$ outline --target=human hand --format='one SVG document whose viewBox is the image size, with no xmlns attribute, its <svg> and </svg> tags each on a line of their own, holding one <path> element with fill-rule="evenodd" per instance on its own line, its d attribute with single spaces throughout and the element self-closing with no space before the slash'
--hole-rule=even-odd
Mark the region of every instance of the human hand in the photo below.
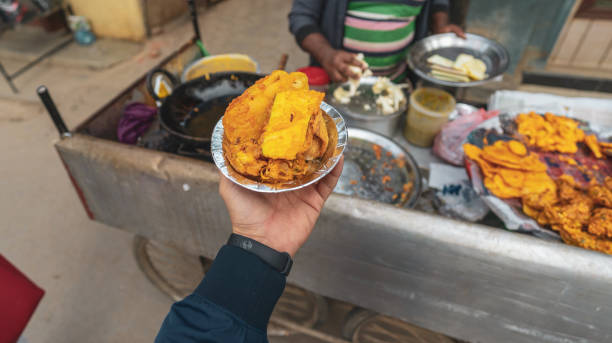
<svg viewBox="0 0 612 343">
<path fill-rule="evenodd" d="M 462 28 L 457 25 L 453 24 L 447 24 L 447 25 L 434 29 L 434 33 L 438 34 L 439 33 L 447 33 L 451 32 L 455 33 L 458 37 L 465 39 L 466 37 L 465 33 Z"/>
<path fill-rule="evenodd" d="M 447 12 L 440 11 L 433 13 L 432 18 L 432 30 L 434 34 L 446 33 L 453 32 L 458 36 L 465 39 L 466 37 L 465 33 L 461 27 L 457 25 L 449 23 L 449 17 Z"/>
<path fill-rule="evenodd" d="M 350 78 L 356 79 L 360 76 L 350 70 L 351 65 L 363 69 L 365 67 L 362 62 L 357 59 L 357 55 L 343 50 L 330 49 L 325 55 L 321 62 L 323 67 L 333 82 L 346 82 Z"/>
<path fill-rule="evenodd" d="M 306 241 L 313 229 L 324 203 L 332 192 L 340 176 L 343 166 L 343 160 L 342 156 L 336 167 L 326 176 L 317 183 L 298 190 L 279 193 L 258 193 L 236 185 L 225 177 L 221 175 L 219 190 L 229 212 L 233 233 L 248 237 L 280 252 L 287 252 L 293 257 L 297 251 Z"/>
</svg>

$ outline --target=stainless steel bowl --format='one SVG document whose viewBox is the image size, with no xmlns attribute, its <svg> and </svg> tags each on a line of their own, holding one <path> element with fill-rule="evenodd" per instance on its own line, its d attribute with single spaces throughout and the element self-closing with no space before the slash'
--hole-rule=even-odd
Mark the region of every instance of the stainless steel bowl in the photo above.
<svg viewBox="0 0 612 343">
<path fill-rule="evenodd" d="M 211 151 L 215 164 L 219 168 L 223 175 L 233 182 L 243 187 L 257 192 L 272 193 L 277 193 L 295 190 L 305 187 L 317 182 L 326 175 L 335 167 L 343 153 L 348 140 L 348 135 L 346 126 L 344 120 L 338 111 L 328 104 L 322 101 L 320 108 L 325 111 L 334 123 L 338 134 L 337 142 L 335 147 L 328 147 L 328 151 L 324 157 L 325 158 L 318 170 L 302 179 L 275 184 L 260 182 L 250 179 L 234 171 L 225 158 L 223 150 L 223 141 L 224 131 L 222 117 L 216 125 L 213 131 L 211 143 Z"/>
<path fill-rule="evenodd" d="M 432 83 L 445 86 L 456 87 L 468 87 L 480 85 L 491 81 L 505 72 L 509 65 L 509 56 L 507 50 L 499 43 L 490 39 L 474 34 L 466 34 L 467 38 L 463 39 L 457 36 L 453 33 L 446 33 L 427 37 L 417 42 L 410 47 L 407 58 L 408 65 L 420 77 Z M 454 82 L 441 80 L 429 75 L 430 69 L 426 60 L 431 56 L 437 54 L 443 57 L 453 60 L 461 53 L 469 54 L 481 60 L 486 64 L 488 77 L 484 80 L 465 82 Z"/>
<path fill-rule="evenodd" d="M 334 84 L 329 87 L 326 97 L 326 101 L 335 107 L 344 117 L 349 127 L 354 127 L 361 128 L 377 132 L 387 136 L 393 136 L 395 132 L 400 126 L 401 115 L 406 112 L 409 95 L 405 94 L 406 98 L 405 102 L 398 111 L 391 114 L 384 115 L 376 105 L 376 99 L 377 95 L 372 92 L 372 86 L 378 78 L 376 77 L 362 77 L 358 89 L 359 93 L 352 98 L 350 103 L 346 104 L 342 104 L 335 100 L 332 93 L 339 87 L 344 87 L 348 88 L 348 83 L 338 84 Z M 364 109 L 364 105 L 370 106 L 370 110 Z"/>
<path fill-rule="evenodd" d="M 415 205 L 422 188 L 420 171 L 416 162 L 412 155 L 393 140 L 370 131 L 356 128 L 348 128 L 349 142 L 344 153 L 345 159 L 343 171 L 333 192 L 365 199 L 379 201 L 401 207 L 411 208 Z M 373 146 L 378 145 L 381 150 L 378 157 Z M 409 183 L 413 184 L 409 190 L 404 191 L 404 185 Z M 404 162 L 398 165 L 398 159 Z"/>
</svg>

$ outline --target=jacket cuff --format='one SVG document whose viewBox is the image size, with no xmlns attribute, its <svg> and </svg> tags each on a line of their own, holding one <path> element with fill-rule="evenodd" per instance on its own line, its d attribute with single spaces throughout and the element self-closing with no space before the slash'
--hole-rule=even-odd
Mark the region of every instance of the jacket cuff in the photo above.
<svg viewBox="0 0 612 343">
<path fill-rule="evenodd" d="M 252 326 L 266 332 L 267 325 L 271 314 L 277 301 L 285 287 L 286 277 L 274 269 L 255 255 L 238 247 L 225 245 L 221 248 L 205 277 L 196 289 L 195 293 L 228 310 Z"/>
<path fill-rule="evenodd" d="M 302 27 L 296 31 L 295 36 L 297 44 L 301 47 L 302 46 L 301 44 L 305 37 L 312 33 L 321 32 L 318 26 L 313 24 L 309 25 L 306 25 Z"/>
</svg>

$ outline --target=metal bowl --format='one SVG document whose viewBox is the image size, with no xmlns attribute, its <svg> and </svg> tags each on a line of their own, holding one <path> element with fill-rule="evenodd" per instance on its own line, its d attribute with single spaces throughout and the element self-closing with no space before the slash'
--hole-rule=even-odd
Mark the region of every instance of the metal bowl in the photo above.
<svg viewBox="0 0 612 343">
<path fill-rule="evenodd" d="M 509 63 L 509 56 L 507 50 L 499 43 L 490 39 L 474 34 L 466 34 L 466 39 L 461 38 L 452 33 L 446 33 L 427 37 L 417 42 L 410 47 L 407 59 L 408 64 L 413 71 L 420 77 L 432 83 L 445 86 L 456 87 L 468 87 L 480 85 L 491 81 L 502 74 L 507 70 Z M 426 60 L 431 56 L 437 54 L 443 57 L 453 60 L 461 53 L 469 54 L 483 61 L 487 67 L 488 78 L 482 80 L 466 82 L 454 82 L 441 80 L 429 75 L 430 69 Z"/>
<path fill-rule="evenodd" d="M 336 109 L 322 101 L 320 107 L 331 119 L 334 123 L 338 134 L 337 142 L 335 147 L 329 147 L 324 161 L 319 169 L 313 173 L 301 179 L 288 182 L 274 184 L 255 181 L 244 176 L 236 172 L 225 159 L 222 145 L 224 133 L 222 118 L 217 123 L 213 131 L 211 143 L 211 152 L 215 163 L 225 177 L 242 187 L 258 192 L 271 193 L 277 193 L 295 190 L 306 187 L 315 183 L 325 176 L 335 167 L 343 153 L 348 140 L 348 134 L 344 119 Z"/>
<path fill-rule="evenodd" d="M 376 99 L 377 95 L 372 92 L 372 87 L 379 77 L 369 76 L 371 77 L 361 77 L 358 89 L 359 94 L 354 96 L 349 104 L 342 104 L 333 97 L 333 91 L 339 87 L 348 87 L 348 83 L 336 84 L 331 85 L 326 96 L 326 100 L 336 108 L 345 118 L 349 127 L 356 127 L 371 130 L 387 136 L 393 136 L 395 132 L 400 126 L 400 117 L 407 110 L 408 96 L 407 94 L 405 104 L 401 105 L 398 111 L 390 114 L 382 114 L 376 103 Z M 370 106 L 370 110 L 363 109 L 365 105 Z"/>
<path fill-rule="evenodd" d="M 334 192 L 369 200 L 379 201 L 401 207 L 411 208 L 416 204 L 422 188 L 420 171 L 416 162 L 412 155 L 391 139 L 371 131 L 355 128 L 348 128 L 349 143 L 344 154 L 345 158 L 343 171 Z M 378 145 L 381 149 L 380 160 L 377 157 L 372 145 Z M 404 192 L 403 185 L 412 182 L 412 187 L 408 192 Z M 403 156 L 404 166 L 398 165 L 396 161 Z M 383 182 L 385 176 L 389 177 L 389 181 Z"/>
</svg>

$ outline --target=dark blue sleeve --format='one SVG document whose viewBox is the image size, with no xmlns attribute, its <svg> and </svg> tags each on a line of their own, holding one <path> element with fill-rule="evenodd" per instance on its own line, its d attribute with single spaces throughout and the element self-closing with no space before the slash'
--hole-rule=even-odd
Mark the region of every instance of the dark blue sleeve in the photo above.
<svg viewBox="0 0 612 343">
<path fill-rule="evenodd" d="M 183 300 L 174 304 L 165 319 L 155 341 L 159 343 L 174 342 L 268 342 L 266 330 L 270 315 L 285 286 L 285 277 L 254 254 L 233 246 L 224 246 L 220 250 L 211 267 L 203 280 L 193 293 Z"/>
</svg>

